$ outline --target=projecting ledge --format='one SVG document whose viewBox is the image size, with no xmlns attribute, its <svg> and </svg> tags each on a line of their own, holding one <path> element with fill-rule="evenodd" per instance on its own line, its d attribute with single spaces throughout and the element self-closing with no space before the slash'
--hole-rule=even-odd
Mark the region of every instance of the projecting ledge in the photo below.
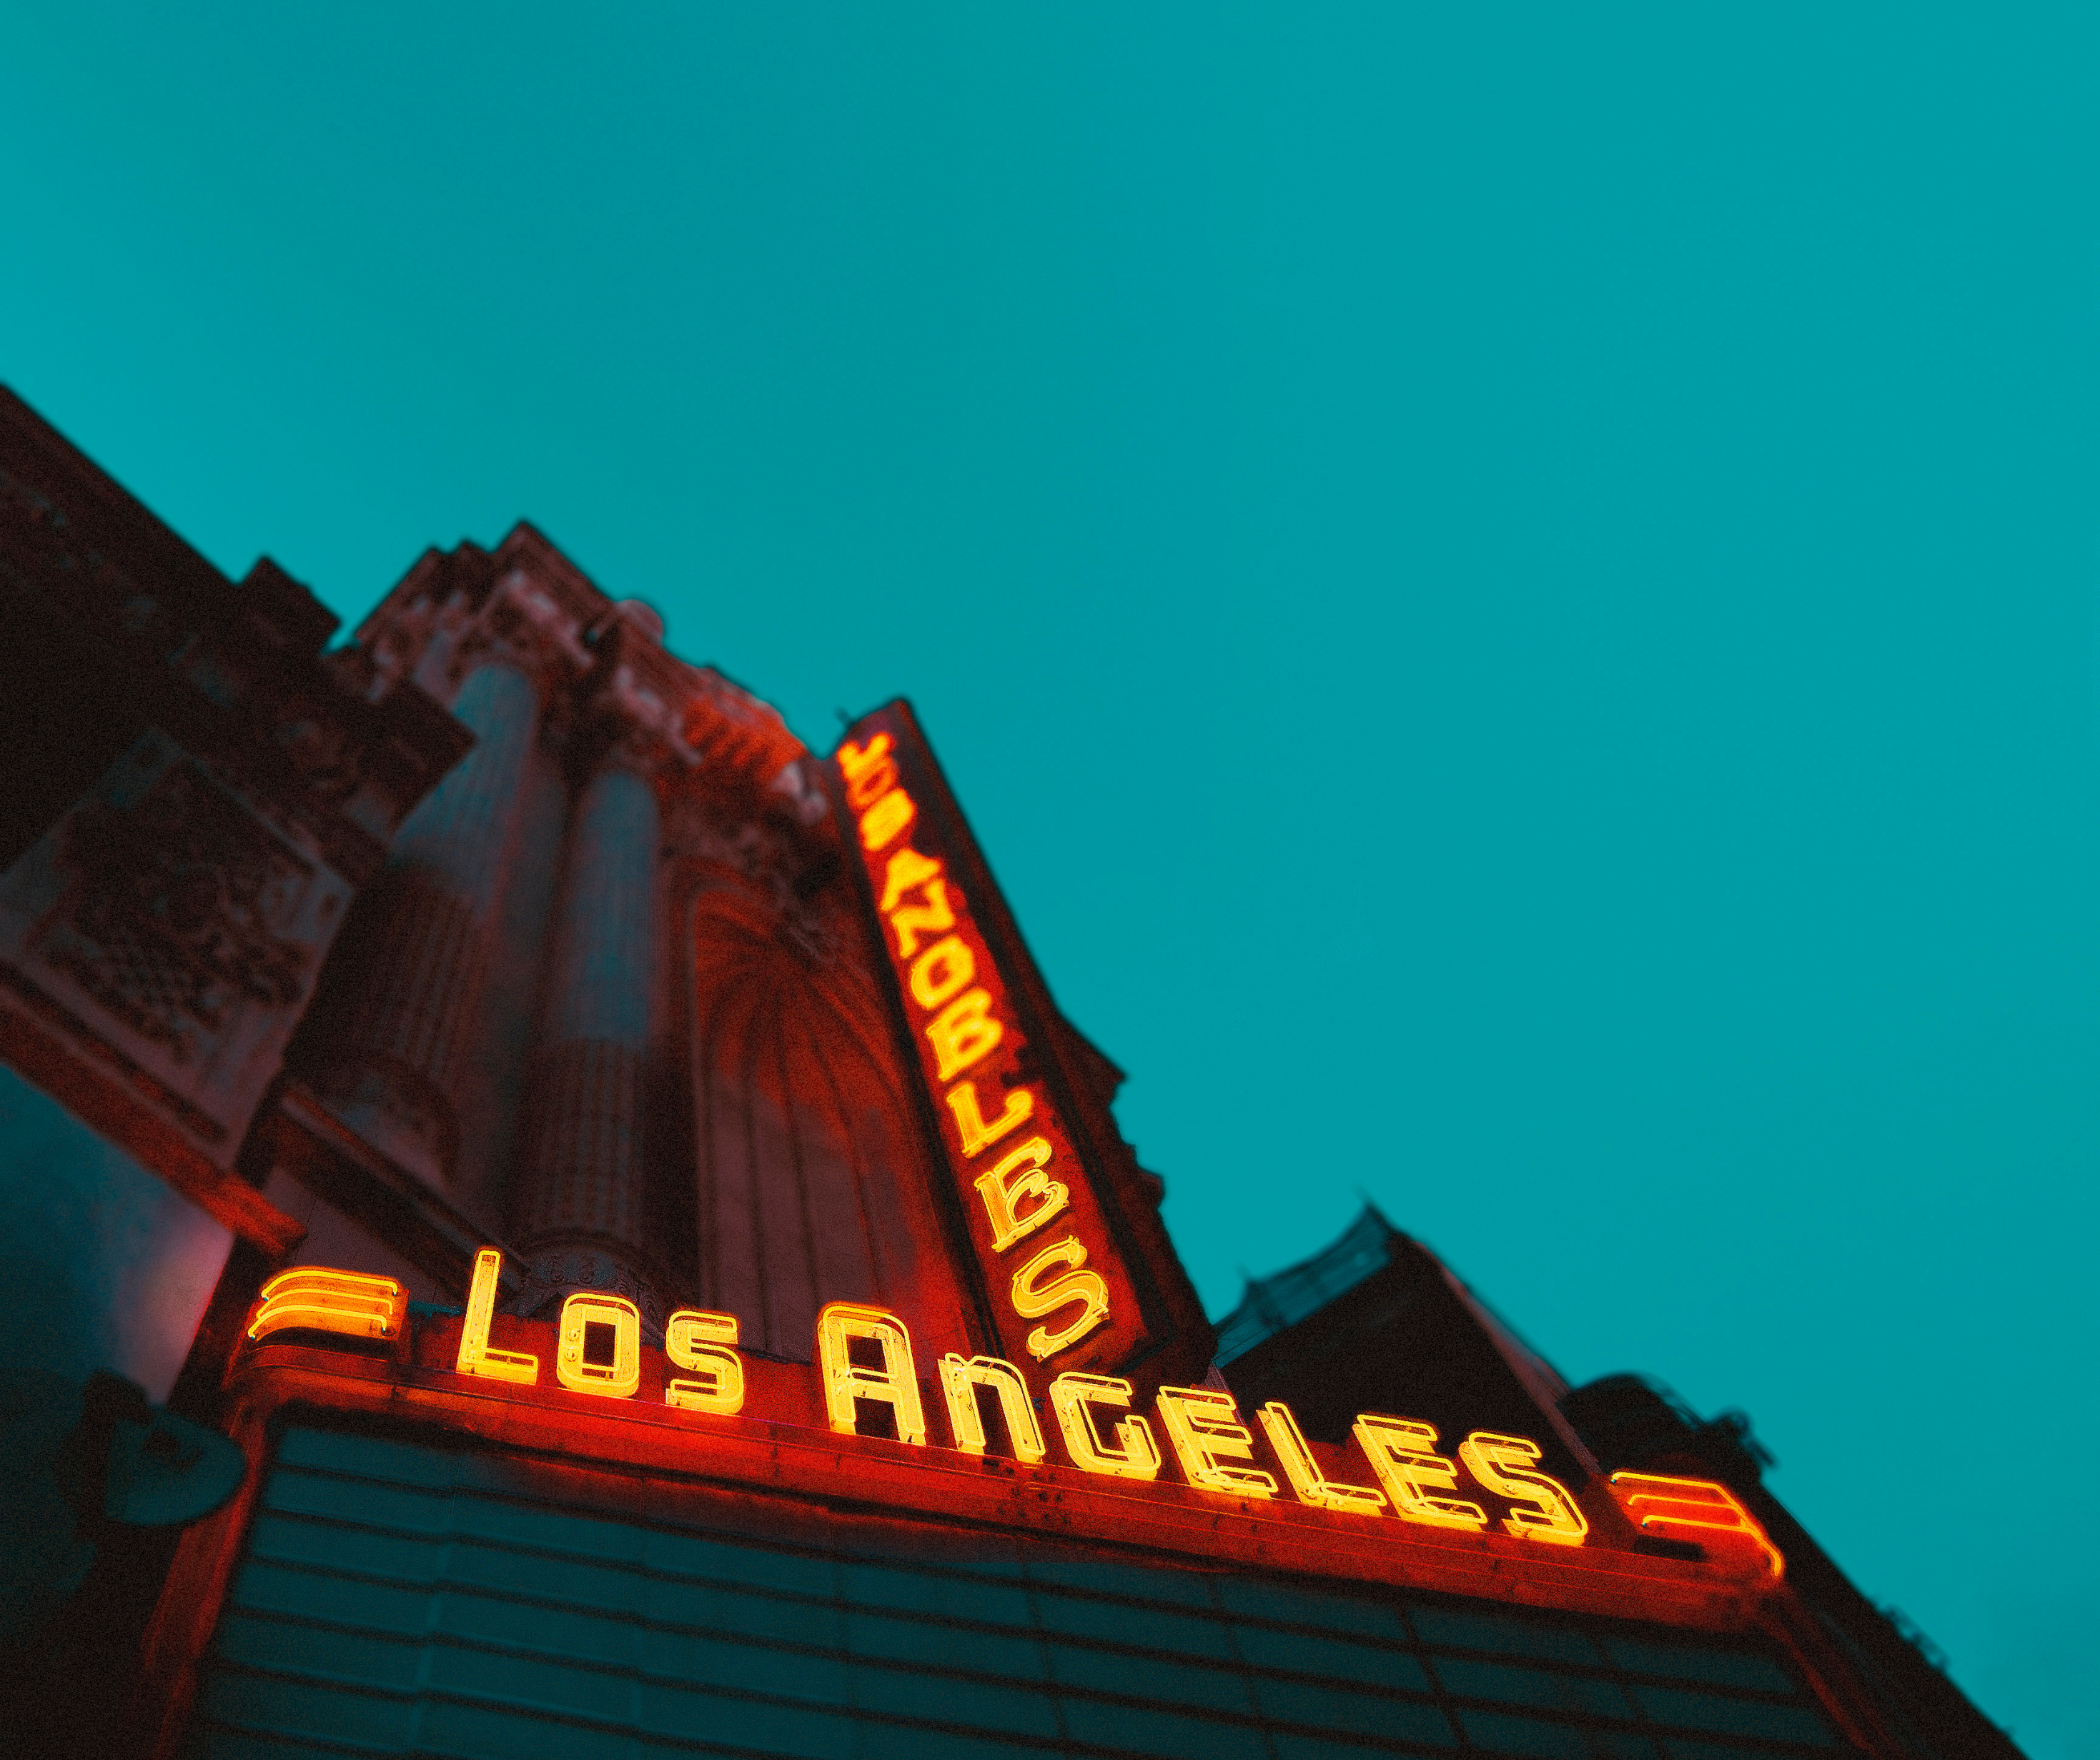
<svg viewBox="0 0 2100 1760">
<path fill-rule="evenodd" d="M 488 1383 L 426 1366 L 433 1347 L 456 1339 L 457 1322 L 438 1322 L 408 1350 L 390 1360 L 306 1346 L 264 1344 L 242 1362 L 228 1384 L 238 1415 L 233 1427 L 260 1438 L 276 1412 L 291 1406 L 429 1427 L 587 1473 L 598 1468 L 629 1483 L 638 1472 L 674 1485 L 764 1492 L 871 1512 L 1137 1549 L 1206 1570 L 1224 1564 L 1711 1630 L 1743 1630 L 1759 1623 L 1775 1586 L 1741 1572 L 1602 1546 L 1551 1548 L 1501 1533 L 1469 1534 L 1335 1514 L 1291 1503 L 1224 1498 L 1164 1481 L 1136 1487 L 1048 1463 L 1036 1467 L 763 1419 L 689 1413 L 638 1400 L 615 1401 L 558 1388 Z"/>
<path fill-rule="evenodd" d="M 276 1262 L 295 1249 L 306 1234 L 305 1227 L 272 1204 L 238 1172 L 221 1165 L 197 1146 L 209 1123 L 198 1124 L 195 1137 L 170 1121 L 170 1115 L 186 1116 L 179 1102 L 91 1034 L 52 1020 L 55 1010 L 18 985 L 0 986 L 0 1060 L 57 1100 L 78 1120 L 124 1151 L 243 1241 Z"/>
<path fill-rule="evenodd" d="M 523 1275 L 512 1267 L 522 1263 L 488 1225 L 472 1217 L 426 1181 L 397 1164 L 347 1124 L 302 1082 L 287 1083 L 274 1112 L 257 1125 L 271 1164 L 391 1247 L 443 1287 L 457 1294 L 466 1290 L 477 1251 L 493 1243 L 505 1252 L 501 1297 L 506 1303 L 523 1288 Z"/>
</svg>

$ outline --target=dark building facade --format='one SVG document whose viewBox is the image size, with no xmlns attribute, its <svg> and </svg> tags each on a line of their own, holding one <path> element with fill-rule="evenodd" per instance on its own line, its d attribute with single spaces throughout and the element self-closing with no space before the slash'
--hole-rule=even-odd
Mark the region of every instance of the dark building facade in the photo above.
<svg viewBox="0 0 2100 1760">
<path fill-rule="evenodd" d="M 1744 1426 L 1704 1423 L 1629 1377 L 1572 1390 L 1427 1252 L 1370 1211 L 1324 1255 L 1259 1283 L 1215 1331 L 1202 1313 L 1111 1107 L 1121 1074 L 1059 1012 L 908 706 L 878 709 L 820 755 L 736 684 L 673 656 L 648 606 L 609 599 L 536 530 L 423 557 L 346 644 L 315 599 L 270 561 L 228 582 L 16 400 L 0 396 L 0 711 L 15 759 L 0 809 L 0 1205 L 29 1334 L 0 1376 L 0 1437 L 15 1504 L 0 1580 L 1 1712 L 14 1752 L 171 1756 L 1073 1754 L 1310 1760 L 1396 1753 L 1701 1760 L 1856 1752 L 1936 1760 L 2014 1752 L 1771 1499 Z"/>
</svg>

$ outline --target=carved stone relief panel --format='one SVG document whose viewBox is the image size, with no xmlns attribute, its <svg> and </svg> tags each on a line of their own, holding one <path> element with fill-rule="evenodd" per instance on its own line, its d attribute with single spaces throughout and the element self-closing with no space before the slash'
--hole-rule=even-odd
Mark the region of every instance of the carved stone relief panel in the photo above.
<svg viewBox="0 0 2100 1760">
<path fill-rule="evenodd" d="M 0 961 L 16 995 L 34 1005 L 46 1027 L 82 1040 L 81 1050 L 127 1064 L 223 1165 L 229 1161 L 310 992 L 315 973 L 350 896 L 350 884 L 310 851 L 298 849 L 166 736 L 150 732 L 0 882 Z"/>
</svg>

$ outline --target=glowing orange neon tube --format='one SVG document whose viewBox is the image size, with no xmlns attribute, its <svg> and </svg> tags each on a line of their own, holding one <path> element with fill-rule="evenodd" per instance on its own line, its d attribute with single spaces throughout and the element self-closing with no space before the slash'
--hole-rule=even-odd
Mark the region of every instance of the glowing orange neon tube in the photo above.
<svg viewBox="0 0 2100 1760">
<path fill-rule="evenodd" d="M 1257 1415 L 1299 1500 L 1315 1507 L 1375 1516 L 1383 1508 L 1387 1498 L 1379 1489 L 1327 1480 L 1321 1472 L 1294 1415 L 1282 1401 L 1271 1401 L 1259 1409 Z"/>
<path fill-rule="evenodd" d="M 1487 1489 L 1520 1506 L 1502 1524 L 1506 1530 L 1520 1537 L 1569 1546 L 1582 1545 L 1589 1526 L 1565 1486 L 1547 1475 L 1531 1470 L 1544 1452 L 1537 1443 L 1520 1437 L 1478 1431 L 1470 1433 L 1458 1450 L 1460 1459 L 1474 1478 Z"/>
<path fill-rule="evenodd" d="M 1429 1491 L 1456 1488 L 1456 1467 L 1451 1460 L 1432 1453 L 1438 1440 L 1436 1428 L 1423 1421 L 1367 1413 L 1359 1415 L 1353 1431 L 1399 1516 L 1410 1521 L 1477 1532 L 1487 1527 L 1487 1514 L 1479 1505 L 1466 1500 L 1430 1496 Z"/>
<path fill-rule="evenodd" d="M 1273 1498 L 1278 1487 L 1273 1476 L 1257 1467 L 1229 1465 L 1228 1460 L 1253 1460 L 1252 1434 L 1239 1419 L 1235 1401 L 1229 1393 L 1211 1388 L 1161 1386 L 1155 1405 L 1187 1482 L 1197 1488 L 1242 1497 Z"/>
<path fill-rule="evenodd" d="M 636 1305 L 624 1297 L 598 1292 L 576 1292 L 566 1297 L 558 1321 L 556 1377 L 561 1385 L 572 1391 L 615 1398 L 633 1397 L 640 1384 L 640 1315 Z M 607 1366 L 591 1363 L 584 1357 L 587 1328 L 593 1322 L 609 1327 L 614 1335 L 614 1362 Z"/>
<path fill-rule="evenodd" d="M 400 1337 L 406 1318 L 407 1299 L 402 1286 L 392 1278 L 315 1266 L 300 1266 L 280 1274 L 265 1283 L 246 1333 L 251 1341 L 285 1328 L 325 1331 L 355 1337 L 384 1340 Z"/>
<path fill-rule="evenodd" d="M 1644 1533 L 1709 1543 L 1717 1538 L 1736 1537 L 1754 1546 L 1762 1553 L 1771 1575 L 1776 1579 L 1784 1574 L 1785 1560 L 1761 1526 L 1726 1485 L 1718 1483 L 1621 1471 L 1610 1475 L 1609 1484 L 1614 1499 Z"/>
<path fill-rule="evenodd" d="M 743 1361 L 732 1348 L 739 1338 L 737 1317 L 709 1311 L 680 1309 L 670 1316 L 666 1327 L 665 1353 L 673 1366 L 704 1376 L 704 1379 L 671 1379 L 666 1384 L 665 1403 L 676 1408 L 730 1415 L 741 1410 L 746 1393 Z"/>
<path fill-rule="evenodd" d="M 865 1400 L 887 1404 L 892 1408 L 898 1439 L 908 1444 L 924 1445 L 927 1432 L 908 1331 L 902 1320 L 885 1310 L 859 1304 L 832 1302 L 820 1309 L 817 1327 L 818 1356 L 831 1429 L 841 1434 L 857 1435 L 856 1401 Z M 882 1360 L 879 1367 L 865 1367 L 852 1362 L 849 1344 L 856 1339 L 874 1341 Z"/>
<path fill-rule="evenodd" d="M 1148 1481 L 1156 1478 L 1162 1461 L 1158 1446 L 1143 1417 L 1134 1415 L 1118 1420 L 1114 1426 L 1114 1445 L 1104 1445 L 1098 1433 L 1091 1408 L 1129 1409 L 1135 1391 L 1127 1380 L 1070 1371 L 1057 1377 L 1051 1385 L 1050 1397 L 1070 1459 L 1083 1472 Z"/>
<path fill-rule="evenodd" d="M 500 1251 L 485 1247 L 478 1252 L 473 1270 L 461 1336 L 456 1361 L 457 1372 L 526 1385 L 536 1384 L 538 1376 L 537 1356 L 492 1349 L 488 1344 L 501 1261 Z"/>
<path fill-rule="evenodd" d="M 962 1452 L 984 1454 L 988 1441 L 975 1394 L 978 1387 L 991 1389 L 999 1401 L 1014 1457 L 1027 1464 L 1039 1463 L 1047 1454 L 1026 1382 L 1017 1366 L 983 1354 L 967 1359 L 951 1352 L 939 1358 L 939 1370 L 956 1448 Z"/>
</svg>

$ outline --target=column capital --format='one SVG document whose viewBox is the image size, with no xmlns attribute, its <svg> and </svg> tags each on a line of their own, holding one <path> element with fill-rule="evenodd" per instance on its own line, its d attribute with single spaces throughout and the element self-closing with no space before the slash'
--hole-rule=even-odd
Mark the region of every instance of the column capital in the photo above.
<svg viewBox="0 0 2100 1760">
<path fill-rule="evenodd" d="M 526 1284 L 510 1308 L 523 1318 L 553 1318 L 561 1301 L 571 1294 L 599 1292 L 617 1295 L 635 1303 L 646 1342 L 660 1345 L 668 1310 L 660 1290 L 665 1286 L 663 1273 L 633 1247 L 586 1233 L 543 1238 L 524 1248 Z"/>
<path fill-rule="evenodd" d="M 593 670 L 593 657 L 585 640 L 585 626 L 576 608 L 563 605 L 557 595 L 522 569 L 513 569 L 503 576 L 478 612 L 458 627 L 446 661 L 446 684 L 455 690 L 478 667 L 492 663 L 514 666 L 536 685 L 544 710 L 552 710 L 574 683 Z"/>
<path fill-rule="evenodd" d="M 640 637 L 633 625 L 618 620 L 593 632 L 597 665 L 579 710 L 580 769 L 584 774 L 615 767 L 664 782 L 699 768 L 701 755 L 687 742 L 675 697 L 664 689 L 664 667 L 650 663 L 652 658 L 668 658 Z"/>
<path fill-rule="evenodd" d="M 533 682 L 545 711 L 554 710 L 574 682 L 591 671 L 595 660 L 585 635 L 599 606 L 570 584 L 522 565 L 499 566 L 502 559 L 465 547 L 458 553 L 427 556 L 360 627 L 358 639 L 377 677 L 411 678 L 441 702 L 451 702 L 471 673 L 490 663 L 511 666 Z"/>
</svg>

